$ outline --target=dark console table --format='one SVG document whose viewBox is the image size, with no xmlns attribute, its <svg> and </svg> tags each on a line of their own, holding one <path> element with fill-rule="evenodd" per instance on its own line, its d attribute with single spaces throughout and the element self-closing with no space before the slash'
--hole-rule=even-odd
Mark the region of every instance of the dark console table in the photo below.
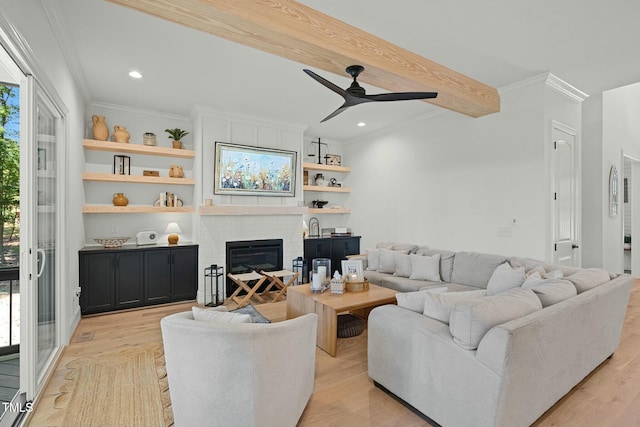
<svg viewBox="0 0 640 427">
<path fill-rule="evenodd" d="M 341 266 L 341 261 L 345 259 L 349 255 L 355 255 L 360 253 L 360 236 L 351 236 L 347 237 L 308 238 L 304 240 L 304 257 L 307 261 L 307 265 L 310 271 L 312 267 L 312 260 L 315 258 L 329 258 L 331 261 L 332 276 L 335 269 L 342 273 Z"/>
<path fill-rule="evenodd" d="M 198 282 L 198 244 L 180 244 L 176 245 L 158 244 L 145 246 L 126 245 L 119 248 L 110 249 L 91 246 L 83 248 L 79 251 L 80 286 L 81 290 L 80 305 L 82 314 L 90 314 L 192 299 L 196 298 Z"/>
</svg>

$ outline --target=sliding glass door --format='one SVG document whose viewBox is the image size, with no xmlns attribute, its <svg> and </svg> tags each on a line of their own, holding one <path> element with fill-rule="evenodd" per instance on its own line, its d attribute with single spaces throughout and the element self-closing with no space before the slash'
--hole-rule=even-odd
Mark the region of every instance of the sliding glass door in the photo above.
<svg viewBox="0 0 640 427">
<path fill-rule="evenodd" d="M 59 272 L 57 266 L 60 216 L 58 198 L 58 171 L 59 145 L 62 127 L 61 115 L 34 79 L 30 76 L 26 82 L 27 90 L 23 92 L 25 100 L 21 108 L 23 113 L 21 155 L 22 160 L 21 175 L 22 190 L 21 197 L 22 224 L 21 247 L 21 288 L 25 299 L 21 307 L 22 316 L 21 391 L 26 393 L 26 400 L 32 400 L 42 386 L 47 372 L 59 346 L 60 339 L 59 320 Z"/>
</svg>

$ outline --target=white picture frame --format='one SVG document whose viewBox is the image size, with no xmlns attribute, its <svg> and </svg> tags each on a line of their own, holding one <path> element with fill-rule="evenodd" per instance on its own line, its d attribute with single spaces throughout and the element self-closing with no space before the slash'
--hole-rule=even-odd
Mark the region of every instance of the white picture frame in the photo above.
<svg viewBox="0 0 640 427">
<path fill-rule="evenodd" d="M 363 269 L 363 265 L 362 260 L 342 260 L 342 275 L 345 276 L 356 273 L 358 283 L 364 281 Z"/>
</svg>

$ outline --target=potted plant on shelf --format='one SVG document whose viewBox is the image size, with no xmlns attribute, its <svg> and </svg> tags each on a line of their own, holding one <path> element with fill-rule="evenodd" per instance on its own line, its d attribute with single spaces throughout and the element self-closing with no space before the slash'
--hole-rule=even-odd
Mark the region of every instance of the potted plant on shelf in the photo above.
<svg viewBox="0 0 640 427">
<path fill-rule="evenodd" d="M 169 135 L 169 138 L 174 140 L 172 142 L 173 147 L 178 149 L 182 148 L 182 144 L 181 139 L 182 138 L 190 133 L 186 131 L 179 128 L 176 128 L 172 129 L 165 129 L 165 133 L 166 131 Z"/>
</svg>

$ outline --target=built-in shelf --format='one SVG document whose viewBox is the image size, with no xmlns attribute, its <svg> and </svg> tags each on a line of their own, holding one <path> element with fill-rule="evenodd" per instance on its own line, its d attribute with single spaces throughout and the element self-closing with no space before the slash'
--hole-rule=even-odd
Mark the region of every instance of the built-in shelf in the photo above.
<svg viewBox="0 0 640 427">
<path fill-rule="evenodd" d="M 312 170 L 332 172 L 341 173 L 347 173 L 352 171 L 350 167 L 330 165 L 326 165 L 314 163 L 304 162 L 303 165 L 303 170 Z"/>
<path fill-rule="evenodd" d="M 309 208 L 308 211 L 309 214 L 347 214 L 351 213 L 351 209 L 349 208 L 333 208 L 329 207 L 327 208 Z"/>
<path fill-rule="evenodd" d="M 270 205 L 214 205 L 212 206 L 200 206 L 199 211 L 200 215 L 282 215 L 302 215 L 307 213 L 310 209 L 303 206 L 292 206 Z"/>
<path fill-rule="evenodd" d="M 195 185 L 195 180 L 192 178 L 183 178 L 161 177 L 151 176 L 129 175 L 125 175 L 102 173 L 95 173 L 85 172 L 83 175 L 83 180 L 88 181 L 113 182 L 147 184 L 159 184 L 182 185 Z"/>
<path fill-rule="evenodd" d="M 303 191 L 308 192 L 306 191 L 313 192 L 328 192 L 347 193 L 351 193 L 351 188 L 341 187 L 316 186 L 308 185 L 304 185 L 303 187 Z"/>
<path fill-rule="evenodd" d="M 195 211 L 194 207 L 190 206 L 180 207 L 159 207 L 140 205 L 117 206 L 109 205 L 84 205 L 82 211 L 84 213 L 90 214 L 105 213 L 191 213 Z"/>
<path fill-rule="evenodd" d="M 139 144 L 123 143 L 119 143 L 108 141 L 101 141 L 88 139 L 84 139 L 83 144 L 84 148 L 88 150 L 102 151 L 119 152 L 134 154 L 139 154 L 168 157 L 181 158 L 195 158 L 195 151 L 191 150 L 169 148 L 169 147 L 150 146 Z"/>
</svg>

